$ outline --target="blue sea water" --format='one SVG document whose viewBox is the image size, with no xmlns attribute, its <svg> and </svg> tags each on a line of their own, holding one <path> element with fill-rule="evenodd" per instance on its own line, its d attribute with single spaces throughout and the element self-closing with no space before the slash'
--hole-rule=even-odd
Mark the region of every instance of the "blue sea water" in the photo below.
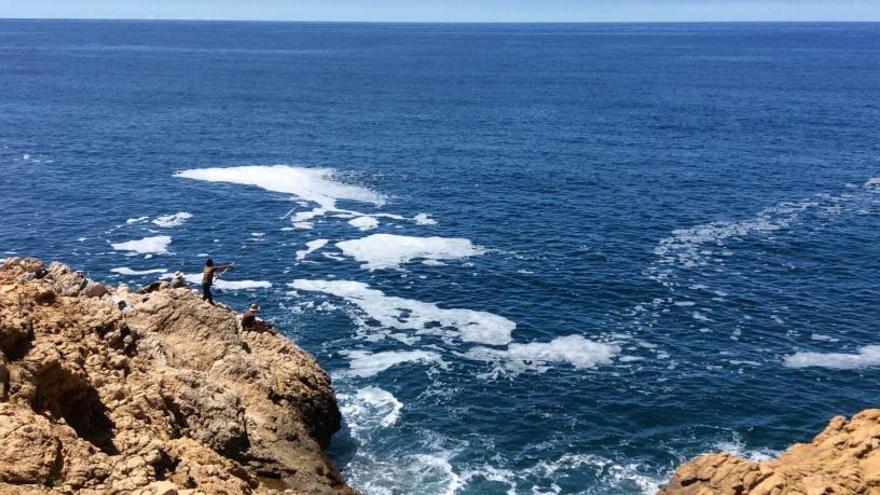
<svg viewBox="0 0 880 495">
<path fill-rule="evenodd" d="M 123 269 L 198 272 L 205 257 L 238 262 L 215 297 L 239 309 L 254 301 L 333 375 L 346 423 L 329 451 L 352 485 L 368 494 L 652 493 L 682 461 L 704 452 L 726 450 L 760 458 L 812 437 L 832 416 L 875 406 L 880 377 L 879 290 L 880 262 L 880 124 L 880 24 L 437 25 L 3 20 L 0 28 L 0 257 L 30 255 L 66 262 L 102 281 L 138 286 L 157 277 Z M 373 262 L 371 270 L 336 243 L 361 239 L 361 259 Z M 379 225 L 363 232 L 348 223 L 354 214 Z M 305 243 L 318 238 L 328 243 L 301 258 Z M 233 180 L 212 168 L 246 166 Z M 144 245 L 118 245 L 146 238 Z"/>
</svg>

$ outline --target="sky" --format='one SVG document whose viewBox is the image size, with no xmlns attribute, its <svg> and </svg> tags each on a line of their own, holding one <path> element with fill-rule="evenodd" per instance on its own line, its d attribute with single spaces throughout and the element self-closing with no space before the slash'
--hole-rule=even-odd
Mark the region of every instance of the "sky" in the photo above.
<svg viewBox="0 0 880 495">
<path fill-rule="evenodd" d="M 462 0 L 101 0 L 0 0 L 0 18 L 91 18 L 255 20 L 455 22 L 591 22 L 640 21 L 659 22 L 682 21 L 880 21 L 880 0 Z"/>
</svg>

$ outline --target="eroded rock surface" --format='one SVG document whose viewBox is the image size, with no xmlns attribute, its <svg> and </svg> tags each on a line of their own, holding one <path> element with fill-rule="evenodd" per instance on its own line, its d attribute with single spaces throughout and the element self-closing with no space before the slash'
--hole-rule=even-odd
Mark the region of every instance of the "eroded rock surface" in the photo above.
<svg viewBox="0 0 880 495">
<path fill-rule="evenodd" d="M 659 494 L 666 495 L 839 495 L 847 494 L 872 495 L 880 494 L 880 409 L 868 409 L 856 415 L 849 422 L 843 417 L 835 417 L 824 431 L 808 444 L 796 444 L 778 458 L 761 462 L 753 462 L 728 454 L 709 454 L 682 465 L 669 483 Z"/>
<path fill-rule="evenodd" d="M 9 259 L 0 267 L 0 493 L 163 494 L 352 493 L 322 450 L 341 422 L 329 377 L 308 354 L 264 325 L 260 331 L 240 332 L 235 313 L 225 307 L 208 305 L 189 290 L 164 287 L 144 295 L 102 286 L 56 262 L 47 267 L 35 259 Z"/>
</svg>

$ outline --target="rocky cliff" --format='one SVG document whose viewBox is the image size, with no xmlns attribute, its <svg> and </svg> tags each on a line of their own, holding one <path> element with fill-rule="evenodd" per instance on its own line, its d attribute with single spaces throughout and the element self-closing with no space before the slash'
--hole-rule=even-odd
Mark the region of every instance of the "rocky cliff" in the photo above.
<svg viewBox="0 0 880 495">
<path fill-rule="evenodd" d="M 341 421 L 328 375 L 320 369 L 314 358 L 263 324 L 258 331 L 239 331 L 236 314 L 226 307 L 208 305 L 188 289 L 163 287 L 145 294 L 131 293 L 123 286 L 115 289 L 102 286 L 58 263 L 47 266 L 35 259 L 7 259 L 0 272 L 0 494 L 23 493 L 142 494 L 352 493 L 323 451 Z"/>
<path fill-rule="evenodd" d="M 839 495 L 849 494 L 870 495 L 880 494 L 880 409 L 869 409 L 858 414 L 848 421 L 843 417 L 836 417 L 810 444 L 796 444 L 777 459 L 760 462 L 753 462 L 728 454 L 709 454 L 682 465 L 667 486 L 660 491 L 661 495 Z"/>
</svg>

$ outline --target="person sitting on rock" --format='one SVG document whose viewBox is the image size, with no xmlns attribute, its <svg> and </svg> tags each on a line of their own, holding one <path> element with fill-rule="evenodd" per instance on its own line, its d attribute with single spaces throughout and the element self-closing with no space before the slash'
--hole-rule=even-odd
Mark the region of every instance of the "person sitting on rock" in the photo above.
<svg viewBox="0 0 880 495">
<path fill-rule="evenodd" d="M 183 273 L 177 270 L 174 274 L 170 283 L 171 288 L 187 288 L 188 286 L 184 278 L 183 277 Z"/>
<path fill-rule="evenodd" d="M 248 310 L 243 313 L 241 323 L 243 330 L 251 330 L 255 328 L 256 322 L 256 318 L 257 312 L 262 308 L 257 304 L 255 303 L 250 306 Z"/>
<path fill-rule="evenodd" d="M 207 259 L 203 273 L 202 285 L 203 295 L 203 300 L 207 300 L 212 305 L 214 304 L 213 295 L 210 289 L 213 283 L 215 276 L 217 276 L 216 270 L 224 270 L 233 268 L 234 264 L 227 264 L 215 265 L 212 259 Z"/>
</svg>

